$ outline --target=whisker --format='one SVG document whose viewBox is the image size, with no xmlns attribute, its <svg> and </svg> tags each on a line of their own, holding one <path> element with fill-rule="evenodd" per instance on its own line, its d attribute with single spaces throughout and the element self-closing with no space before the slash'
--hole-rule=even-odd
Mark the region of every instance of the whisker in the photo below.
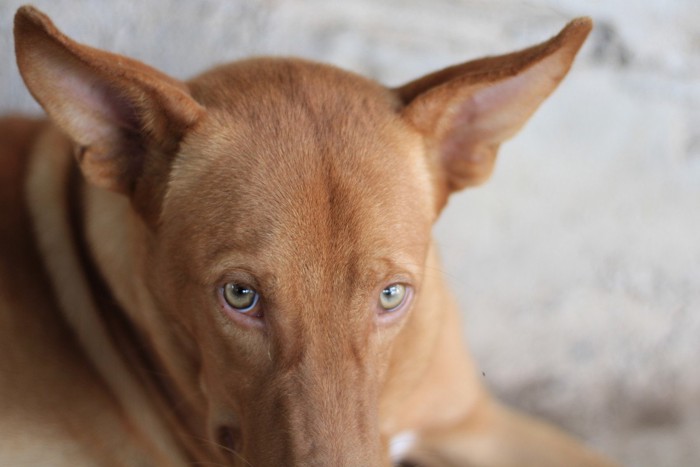
<svg viewBox="0 0 700 467">
<path fill-rule="evenodd" d="M 240 453 L 233 449 L 216 441 L 207 438 L 203 438 L 199 436 L 190 435 L 190 438 L 206 443 L 204 444 L 214 446 L 221 449 L 226 452 L 232 454 L 242 461 L 248 466 L 253 467 L 253 464 L 243 457 Z M 214 465 L 227 465 L 225 464 L 218 464 L 211 462 L 207 462 L 203 462 L 206 464 L 208 463 Z M 198 464 L 202 465 L 201 463 Z"/>
</svg>

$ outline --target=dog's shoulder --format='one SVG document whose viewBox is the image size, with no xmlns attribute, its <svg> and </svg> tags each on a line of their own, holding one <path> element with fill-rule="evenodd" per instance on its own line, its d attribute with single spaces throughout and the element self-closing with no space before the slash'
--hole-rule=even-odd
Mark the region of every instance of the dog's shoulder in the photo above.
<svg viewBox="0 0 700 467">
<path fill-rule="evenodd" d="M 96 459 L 107 458 L 126 441 L 122 436 L 127 430 L 115 431 L 114 427 L 124 424 L 116 404 L 76 344 L 74 335 L 62 318 L 41 251 L 36 242 L 36 230 L 28 200 L 27 181 L 31 177 L 37 144 L 50 128 L 46 121 L 15 117 L 1 117 L 0 122 L 0 465 L 93 465 Z M 134 458 L 134 448 L 128 448 L 119 457 Z M 114 436 L 114 440 L 97 439 Z M 49 158 L 56 154 L 40 154 Z"/>
</svg>

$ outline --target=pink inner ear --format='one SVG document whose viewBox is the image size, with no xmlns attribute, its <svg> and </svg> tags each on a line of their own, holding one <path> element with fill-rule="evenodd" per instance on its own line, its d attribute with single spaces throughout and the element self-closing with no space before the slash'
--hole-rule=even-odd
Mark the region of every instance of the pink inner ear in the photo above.
<svg viewBox="0 0 700 467">
<path fill-rule="evenodd" d="M 438 132 L 442 162 L 446 170 L 449 189 L 454 190 L 479 184 L 488 178 L 492 172 L 498 148 L 500 144 L 514 135 L 523 125 L 541 103 L 551 92 L 559 81 L 557 61 L 545 59 L 519 74 L 495 82 L 478 84 L 451 97 L 452 103 L 441 119 Z"/>
<path fill-rule="evenodd" d="M 450 137 L 454 136 L 463 139 L 462 143 L 469 142 L 476 144 L 483 143 L 498 144 L 512 137 L 523 125 L 557 83 L 550 75 L 548 60 L 544 60 L 522 73 L 472 91 L 471 96 L 459 104 L 454 118 Z M 481 157 L 474 153 L 475 158 Z"/>
<path fill-rule="evenodd" d="M 77 70 L 73 67 L 62 66 L 57 68 L 57 72 L 51 74 L 54 79 L 52 84 L 54 99 L 59 105 L 66 118 L 71 136 L 81 145 L 92 145 L 107 141 L 111 141 L 123 135 L 124 130 L 131 132 L 137 131 L 137 117 L 125 98 L 120 96 L 120 91 L 110 88 L 107 84 L 100 82 L 99 77 L 82 70 Z"/>
</svg>

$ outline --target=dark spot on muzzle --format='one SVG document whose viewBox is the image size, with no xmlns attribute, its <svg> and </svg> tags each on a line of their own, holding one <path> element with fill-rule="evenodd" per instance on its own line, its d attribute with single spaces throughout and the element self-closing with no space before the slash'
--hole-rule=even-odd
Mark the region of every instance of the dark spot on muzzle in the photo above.
<svg viewBox="0 0 700 467">
<path fill-rule="evenodd" d="M 221 448 L 229 456 L 235 456 L 240 451 L 242 439 L 240 430 L 232 427 L 223 426 L 218 429 L 217 437 L 217 441 Z"/>
</svg>

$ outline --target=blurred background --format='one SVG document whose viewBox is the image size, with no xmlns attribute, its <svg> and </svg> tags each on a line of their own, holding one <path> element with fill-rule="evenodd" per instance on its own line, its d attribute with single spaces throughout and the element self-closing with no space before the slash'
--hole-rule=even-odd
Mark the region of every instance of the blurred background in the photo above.
<svg viewBox="0 0 700 467">
<path fill-rule="evenodd" d="M 333 63 L 394 86 L 442 67 L 487 54 L 508 52 L 549 38 L 574 16 L 591 15 L 597 25 L 568 78 L 517 137 L 503 147 L 493 180 L 482 187 L 454 196 L 436 228 L 447 274 L 464 310 L 465 330 L 487 385 L 505 401 L 559 424 L 623 464 L 631 466 L 700 466 L 700 151 L 700 3 L 696 0 L 561 0 L 383 0 L 267 0 L 154 0 L 148 1 L 34 0 L 66 33 L 79 41 L 135 57 L 179 78 L 187 78 L 214 64 L 256 54 L 295 55 Z M 21 0 L 0 0 L 0 111 L 40 112 L 22 85 L 14 61 L 11 27 L 12 17 Z"/>
</svg>

